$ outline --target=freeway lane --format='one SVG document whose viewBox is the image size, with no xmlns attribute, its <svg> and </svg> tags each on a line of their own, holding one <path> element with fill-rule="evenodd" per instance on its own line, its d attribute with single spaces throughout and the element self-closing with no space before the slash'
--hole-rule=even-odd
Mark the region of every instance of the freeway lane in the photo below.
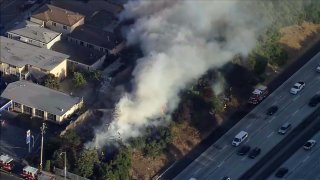
<svg viewBox="0 0 320 180">
<path fill-rule="evenodd" d="M 192 177 L 199 179 L 218 179 L 225 176 L 229 176 L 233 179 L 237 179 L 256 162 L 260 158 L 275 146 L 284 137 L 277 134 L 278 128 L 285 122 L 291 122 L 293 127 L 295 127 L 306 117 L 315 110 L 306 105 L 311 97 L 316 93 L 320 91 L 320 74 L 315 73 L 315 67 L 320 61 L 320 53 L 319 53 L 304 66 L 284 83 L 266 99 L 222 137 L 214 144 L 210 147 L 174 179 L 188 179 Z M 237 148 L 231 146 L 231 142 L 235 135 L 242 130 L 249 132 L 249 137 L 244 144 L 248 144 L 252 146 L 261 146 L 262 152 L 255 160 L 250 160 L 244 157 L 237 156 L 236 153 Z M 298 95 L 293 95 L 289 94 L 289 90 L 295 82 L 301 80 L 306 82 L 306 88 Z M 272 118 L 265 115 L 266 108 L 278 103 L 279 110 Z"/>
<path fill-rule="evenodd" d="M 318 131 L 318 133 L 310 139 L 312 139 L 316 140 L 318 144 L 315 145 L 311 150 L 307 151 L 300 147 L 296 153 L 292 156 L 284 163 L 280 166 L 288 168 L 289 172 L 284 177 L 284 179 L 296 179 L 307 180 L 320 179 L 320 144 L 319 146 L 320 138 L 320 131 Z M 269 180 L 274 180 L 279 179 L 274 176 L 274 174 L 267 179 Z"/>
</svg>

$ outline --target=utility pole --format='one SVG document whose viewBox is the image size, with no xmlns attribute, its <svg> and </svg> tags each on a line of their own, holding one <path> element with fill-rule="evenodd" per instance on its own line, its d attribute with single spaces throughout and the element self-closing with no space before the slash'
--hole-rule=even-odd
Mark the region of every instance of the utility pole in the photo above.
<svg viewBox="0 0 320 180">
<path fill-rule="evenodd" d="M 43 147 L 44 137 L 46 125 L 43 121 L 42 126 L 40 129 L 41 131 L 41 148 L 40 163 L 40 171 L 42 171 L 42 166 L 43 168 L 42 164 L 43 166 L 42 162 L 43 164 Z"/>
<path fill-rule="evenodd" d="M 64 179 L 66 180 L 66 173 L 67 175 L 66 171 L 67 173 L 66 160 L 66 151 L 62 152 L 61 151 L 60 155 L 64 154 Z"/>
</svg>

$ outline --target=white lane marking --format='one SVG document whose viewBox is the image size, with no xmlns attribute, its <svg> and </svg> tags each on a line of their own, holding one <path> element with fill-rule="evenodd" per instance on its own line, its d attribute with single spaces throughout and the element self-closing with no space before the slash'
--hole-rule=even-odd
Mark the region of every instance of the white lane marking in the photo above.
<svg viewBox="0 0 320 180">
<path fill-rule="evenodd" d="M 307 156 L 302 162 L 303 163 L 309 159 L 310 157 L 311 156 Z"/>
<path fill-rule="evenodd" d="M 244 157 L 240 160 L 242 161 L 246 159 L 246 157 Z"/>
<path fill-rule="evenodd" d="M 297 109 L 293 114 L 292 112 L 292 116 L 296 115 L 299 111 L 301 109 Z"/>
<path fill-rule="evenodd" d="M 222 165 L 223 163 L 224 165 L 224 161 L 223 161 L 216 167 L 221 167 Z"/>
<path fill-rule="evenodd" d="M 246 125 L 246 129 L 249 129 L 252 125 L 252 123 L 250 123 L 247 127 Z"/>
<path fill-rule="evenodd" d="M 293 101 L 295 101 L 301 96 L 299 95 L 295 95 L 297 96 L 293 98 Z"/>
<path fill-rule="evenodd" d="M 220 150 L 223 150 L 229 146 L 227 145 L 223 146 L 224 147 Z"/>
<path fill-rule="evenodd" d="M 271 132 L 267 137 L 268 138 L 270 138 L 274 133 L 275 132 Z"/>
</svg>

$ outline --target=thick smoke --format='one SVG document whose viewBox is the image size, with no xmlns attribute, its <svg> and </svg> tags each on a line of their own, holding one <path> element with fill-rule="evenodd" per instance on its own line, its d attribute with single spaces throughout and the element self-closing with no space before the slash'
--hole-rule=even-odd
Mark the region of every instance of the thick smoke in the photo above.
<svg viewBox="0 0 320 180">
<path fill-rule="evenodd" d="M 141 135 L 141 127 L 152 125 L 163 125 L 169 119 L 168 115 L 176 108 L 179 102 L 179 98 L 178 93 L 188 85 L 196 80 L 211 68 L 216 68 L 220 67 L 229 61 L 236 55 L 240 54 L 244 56 L 255 46 L 257 37 L 262 31 L 266 24 L 251 14 L 252 9 L 248 8 L 247 3 L 241 3 L 237 1 L 191 0 L 162 0 L 148 1 L 143 0 L 139 1 L 131 1 L 125 5 L 125 10 L 121 16 L 123 18 L 135 18 L 135 23 L 129 29 L 127 33 L 127 38 L 128 44 L 140 44 L 144 57 L 138 60 L 138 62 L 133 73 L 134 77 L 133 83 L 135 88 L 132 93 L 124 95 L 117 104 L 117 110 L 115 118 L 106 131 L 101 131 L 97 132 L 94 143 L 100 146 L 106 143 L 110 136 L 115 136 L 120 135 L 121 139 L 125 141 L 129 138 Z"/>
</svg>

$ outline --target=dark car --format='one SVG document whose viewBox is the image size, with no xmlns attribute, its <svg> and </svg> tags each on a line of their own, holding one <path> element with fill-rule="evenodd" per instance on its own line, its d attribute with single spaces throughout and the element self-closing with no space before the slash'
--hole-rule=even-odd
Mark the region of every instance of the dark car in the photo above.
<svg viewBox="0 0 320 180">
<path fill-rule="evenodd" d="M 276 106 L 271 106 L 267 111 L 267 115 L 271 115 L 270 116 L 274 114 L 278 111 L 278 107 Z"/>
<path fill-rule="evenodd" d="M 253 159 L 259 155 L 261 151 L 261 149 L 257 147 L 256 147 L 250 151 L 248 157 L 252 159 Z"/>
<path fill-rule="evenodd" d="M 285 175 L 288 171 L 288 169 L 286 168 L 281 168 L 276 172 L 275 176 L 281 178 L 285 176 Z"/>
<path fill-rule="evenodd" d="M 320 94 L 318 94 L 314 96 L 310 99 L 309 104 L 309 106 L 314 107 L 318 105 L 319 102 L 320 104 Z"/>
<path fill-rule="evenodd" d="M 238 150 L 237 154 L 242 156 L 247 154 L 250 150 L 250 146 L 245 145 L 243 146 Z"/>
</svg>

